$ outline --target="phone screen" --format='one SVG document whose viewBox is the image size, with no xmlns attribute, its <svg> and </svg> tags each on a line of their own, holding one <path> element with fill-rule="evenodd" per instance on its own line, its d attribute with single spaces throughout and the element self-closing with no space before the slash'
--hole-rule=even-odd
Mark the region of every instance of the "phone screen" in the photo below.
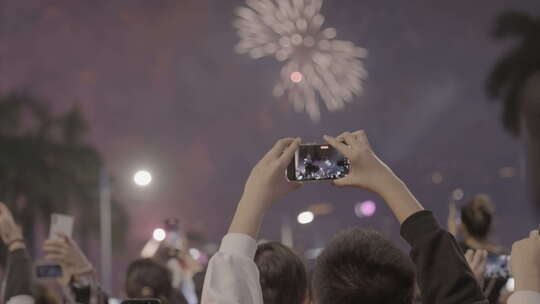
<svg viewBox="0 0 540 304">
<path fill-rule="evenodd" d="M 36 277 L 39 278 L 43 279 L 52 278 L 58 278 L 63 276 L 61 275 L 63 275 L 61 266 L 57 264 L 47 264 L 45 265 L 36 265 L 35 269 Z"/>
<path fill-rule="evenodd" d="M 288 179 L 294 181 L 330 180 L 342 178 L 346 176 L 349 172 L 350 166 L 349 161 L 340 153 L 331 146 L 327 145 L 301 145 L 295 154 L 294 158 L 289 165 L 287 172 Z"/>
<path fill-rule="evenodd" d="M 486 264 L 486 268 L 485 277 L 490 278 L 495 277 L 499 277 L 506 278 L 510 277 L 510 268 L 509 270 L 510 262 L 510 257 L 507 255 L 494 255 L 492 256 L 488 256 Z"/>
</svg>

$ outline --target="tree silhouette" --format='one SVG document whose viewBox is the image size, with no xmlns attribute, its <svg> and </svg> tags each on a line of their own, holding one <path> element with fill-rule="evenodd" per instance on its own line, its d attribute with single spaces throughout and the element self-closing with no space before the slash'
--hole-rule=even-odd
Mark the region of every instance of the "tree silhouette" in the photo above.
<svg viewBox="0 0 540 304">
<path fill-rule="evenodd" d="M 513 39 L 515 44 L 495 65 L 488 79 L 487 88 L 489 95 L 494 98 L 503 101 L 502 121 L 506 129 L 515 136 L 524 136 L 527 143 L 527 174 L 536 203 L 540 208 L 540 17 L 534 17 L 525 13 L 516 11 L 509 11 L 501 14 L 497 19 L 493 36 L 499 40 Z M 525 128 L 527 132 L 525 136 L 522 134 Z"/>
<path fill-rule="evenodd" d="M 77 215 L 76 231 L 84 241 L 99 228 L 99 172 L 103 164 L 102 158 L 96 149 L 85 140 L 89 126 L 77 106 L 62 114 L 54 115 L 48 106 L 24 91 L 12 91 L 0 97 L 0 199 L 6 202 L 14 212 L 19 221 L 23 226 L 29 245 L 33 245 L 33 226 L 38 217 L 48 223 L 52 212 L 61 212 Z M 115 200 L 113 219 L 123 228 L 118 231 L 125 231 L 125 214 Z"/>
<path fill-rule="evenodd" d="M 518 40 L 518 43 L 506 55 L 499 59 L 489 76 L 487 88 L 491 97 L 498 99 L 502 99 L 504 103 L 502 115 L 503 124 L 510 132 L 516 136 L 520 134 L 521 118 L 521 109 L 522 101 L 520 97 L 526 84 L 528 79 L 536 73 L 540 71 L 540 18 L 516 11 L 509 11 L 502 14 L 497 18 L 495 29 L 493 33 L 494 38 L 499 40 L 510 39 Z"/>
</svg>

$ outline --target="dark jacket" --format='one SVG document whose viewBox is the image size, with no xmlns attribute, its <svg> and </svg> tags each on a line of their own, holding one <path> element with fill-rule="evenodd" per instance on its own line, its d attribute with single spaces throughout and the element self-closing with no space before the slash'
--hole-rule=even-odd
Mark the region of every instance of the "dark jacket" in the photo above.
<svg viewBox="0 0 540 304">
<path fill-rule="evenodd" d="M 22 248 L 8 253 L 8 267 L 6 283 L 4 303 L 5 303 L 14 296 L 23 295 L 33 296 L 32 285 L 32 262 L 25 248 Z"/>
<path fill-rule="evenodd" d="M 419 287 L 423 304 L 489 304 L 484 296 L 482 290 L 478 284 L 457 242 L 451 234 L 442 229 L 430 211 L 421 211 L 407 218 L 401 227 L 401 235 L 412 247 L 410 255 L 416 266 Z"/>
</svg>

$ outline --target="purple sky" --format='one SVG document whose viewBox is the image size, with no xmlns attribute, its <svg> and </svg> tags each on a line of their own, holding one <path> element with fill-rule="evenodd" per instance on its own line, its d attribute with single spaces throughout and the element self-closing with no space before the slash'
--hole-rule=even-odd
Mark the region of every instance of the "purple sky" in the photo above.
<svg viewBox="0 0 540 304">
<path fill-rule="evenodd" d="M 337 114 L 324 111 L 320 124 L 313 124 L 305 114 L 296 113 L 287 102 L 274 100 L 271 93 L 281 67 L 272 59 L 255 60 L 234 53 L 233 48 L 238 39 L 232 26 L 234 8 L 243 2 L 236 0 L 126 0 L 122 1 L 24 0 L 2 0 L 0 36 L 0 91 L 28 87 L 37 95 L 45 98 L 59 111 L 74 103 L 81 104 L 92 124 L 91 139 L 106 157 L 109 166 L 119 182 L 117 192 L 131 215 L 130 245 L 125 251 L 130 257 L 165 217 L 178 216 L 184 227 L 200 231 L 216 242 L 224 234 L 250 169 L 279 137 L 298 136 L 317 141 L 323 135 L 365 128 L 376 150 L 410 186 L 427 208 L 432 209 L 443 222 L 446 215 L 448 198 L 453 189 L 462 187 L 466 200 L 479 191 L 492 195 L 498 209 L 498 238 L 506 247 L 538 223 L 527 203 L 524 181 L 519 178 L 501 179 L 498 175 L 501 167 L 520 167 L 522 151 L 518 140 L 510 138 L 499 125 L 497 105 L 488 102 L 484 92 L 484 82 L 490 67 L 506 47 L 492 41 L 488 35 L 494 17 L 504 8 L 521 8 L 538 15 L 540 11 L 538 0 L 427 1 L 327 0 L 323 8 L 327 25 L 338 28 L 338 38 L 354 41 L 370 51 L 365 65 L 370 75 L 363 95 Z M 398 226 L 379 198 L 361 191 L 338 189 L 319 183 L 309 185 L 277 205 L 266 219 L 262 236 L 274 239 L 279 238 L 279 224 L 284 216 L 291 218 L 311 204 L 325 202 L 334 204 L 335 212 L 305 227 L 294 227 L 299 243 L 305 247 L 318 246 L 339 229 L 354 225 L 385 229 L 392 239 L 398 240 Z M 155 184 L 143 191 L 131 186 L 131 174 L 141 166 L 154 172 Z M 372 198 L 378 205 L 376 215 L 370 219 L 356 219 L 353 203 Z M 431 184 L 431 174 L 437 171 L 444 175 L 444 183 Z"/>
</svg>

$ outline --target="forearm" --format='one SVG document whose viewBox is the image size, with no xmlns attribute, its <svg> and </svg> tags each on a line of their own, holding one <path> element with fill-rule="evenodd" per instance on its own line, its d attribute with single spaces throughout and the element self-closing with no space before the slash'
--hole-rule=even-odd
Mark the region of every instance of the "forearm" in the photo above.
<svg viewBox="0 0 540 304">
<path fill-rule="evenodd" d="M 219 251 L 210 260 L 205 277 L 204 285 L 201 302 L 203 304 L 263 304 L 262 292 L 259 280 L 259 274 L 258 269 L 253 259 L 257 248 L 256 241 L 252 238 L 244 233 L 230 233 L 223 238 Z"/>
<path fill-rule="evenodd" d="M 391 176 L 381 189 L 377 191 L 387 203 L 387 204 L 400 223 L 402 223 L 412 215 L 424 209 L 407 187 L 397 176 Z"/>
<path fill-rule="evenodd" d="M 11 245 L 8 260 L 9 269 L 8 269 L 6 290 L 5 299 L 8 300 L 14 296 L 25 295 L 32 295 L 32 263 L 24 246 L 20 247 L 19 246 L 11 247 Z"/>
<path fill-rule="evenodd" d="M 237 207 L 236 211 L 229 229 L 229 233 L 240 233 L 250 235 L 253 239 L 257 239 L 262 222 L 264 218 L 264 209 L 258 206 L 262 205 L 255 203 L 253 199 L 246 198 L 242 198 L 239 203 Z"/>
<path fill-rule="evenodd" d="M 411 247 L 411 257 L 416 266 L 419 285 L 424 303 L 483 303 L 487 303 L 477 282 L 453 236 L 441 228 L 430 211 L 420 211 L 407 219 L 401 226 L 401 234 Z"/>
</svg>

